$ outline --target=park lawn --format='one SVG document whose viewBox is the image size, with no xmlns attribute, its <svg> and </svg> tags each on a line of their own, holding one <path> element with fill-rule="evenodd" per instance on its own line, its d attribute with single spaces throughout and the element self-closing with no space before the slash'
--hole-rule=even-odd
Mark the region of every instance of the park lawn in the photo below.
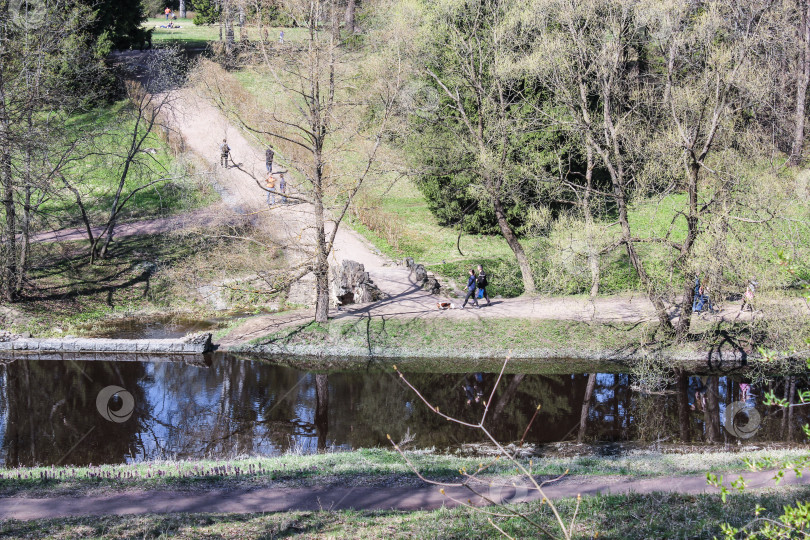
<svg viewBox="0 0 810 540">
<path fill-rule="evenodd" d="M 128 134 L 134 127 L 134 121 L 123 113 L 128 106 L 127 101 L 119 101 L 109 105 L 97 107 L 85 113 L 72 116 L 65 121 L 64 128 L 67 134 L 79 137 L 89 129 L 92 133 L 105 135 L 95 137 L 90 141 L 79 145 L 77 154 L 85 156 L 68 167 L 65 175 L 81 193 L 91 223 L 98 225 L 105 223 L 122 173 L 124 149 L 119 146 L 124 142 L 119 137 L 122 128 Z M 137 156 L 141 166 L 131 168 L 122 194 L 122 198 L 141 185 L 162 178 L 168 180 L 137 192 L 127 203 L 119 217 L 119 222 L 171 215 L 210 205 L 220 198 L 206 178 L 198 172 L 196 162 L 182 155 L 174 155 L 167 142 L 155 132 L 146 137 L 142 150 L 155 149 L 151 154 L 144 153 Z M 61 217 L 61 226 L 83 226 L 76 210 L 76 202 L 71 193 L 63 189 L 60 197 L 46 198 L 40 207 L 39 215 Z M 51 221 L 38 225 L 45 231 L 54 227 Z"/>
<path fill-rule="evenodd" d="M 10 329 L 20 332 L 27 331 L 39 336 L 92 334 L 103 328 L 108 317 L 146 317 L 159 313 L 190 313 L 199 318 L 214 315 L 213 311 L 195 291 L 194 287 L 229 276 L 255 273 L 256 264 L 269 269 L 284 263 L 279 252 L 271 252 L 260 246 L 235 240 L 209 238 L 214 229 L 204 231 L 190 231 L 186 234 L 171 233 L 117 238 L 112 244 L 107 258 L 91 264 L 88 254 L 89 242 L 85 240 L 72 242 L 33 244 L 29 277 L 22 295 L 24 300 L 13 306 L 20 315 Z M 253 309 L 255 298 L 246 298 L 242 304 L 232 297 L 234 308 Z M 226 251 L 230 257 L 221 257 Z"/>
<path fill-rule="evenodd" d="M 314 454 L 291 453 L 276 457 L 255 457 L 224 460 L 207 460 L 159 461 L 117 465 L 41 467 L 0 468 L 0 495 L 34 497 L 86 493 L 96 491 L 251 488 L 256 487 L 299 487 L 337 485 L 412 485 L 420 483 L 413 470 L 395 450 L 381 448 L 370 448 L 351 451 Z M 615 455 L 604 455 L 582 446 L 569 445 L 560 448 L 543 447 L 543 457 L 523 458 L 517 460 L 535 475 L 556 477 L 560 475 L 617 476 L 644 478 L 744 472 L 750 470 L 742 458 L 779 463 L 807 456 L 807 450 L 795 448 L 743 449 L 732 452 L 708 445 L 700 454 L 693 445 L 685 451 L 676 445 L 665 450 L 639 448 Z M 405 451 L 408 458 L 421 474 L 430 479 L 446 481 L 458 481 L 460 468 L 473 472 L 482 463 L 488 464 L 487 476 L 515 476 L 515 468 L 504 460 L 493 462 L 492 458 L 438 453 L 431 450 Z M 564 454 L 574 451 L 574 457 Z"/>
<path fill-rule="evenodd" d="M 189 49 L 204 48 L 211 42 L 220 41 L 220 25 L 195 25 L 191 18 L 174 20 L 173 23 L 181 28 L 159 28 L 167 25 L 166 17 L 154 17 L 149 19 L 141 25 L 146 29 L 153 29 L 152 40 L 153 47 L 170 46 L 178 46 Z M 265 27 L 269 41 L 275 43 L 282 29 L 285 35 L 285 42 L 293 43 L 303 40 L 306 33 L 306 29 L 298 28 Z M 246 28 L 249 39 L 257 37 L 258 28 L 254 25 L 247 25 Z M 235 38 L 240 39 L 239 30 L 237 26 Z"/>
<path fill-rule="evenodd" d="M 332 511 L 249 514 L 182 514 L 82 517 L 27 521 L 6 520 L 0 526 L 0 536 L 20 538 L 166 538 L 276 538 L 298 536 L 309 538 L 351 538 L 380 539 L 411 538 L 430 539 L 505 538 L 502 534 L 488 523 L 488 514 L 463 508 L 416 512 L 378 511 Z M 572 537 L 580 539 L 601 538 L 616 539 L 681 538 L 710 539 L 721 535 L 721 524 L 728 523 L 740 527 L 755 519 L 754 508 L 760 504 L 760 519 L 777 519 L 783 512 L 783 508 L 807 497 L 810 493 L 807 487 L 786 487 L 730 496 L 724 504 L 717 495 L 683 495 L 662 493 L 645 495 L 603 495 L 583 498 L 580 503 L 574 499 L 557 500 L 555 504 L 568 527 L 577 508 Z M 537 538 L 543 534 L 520 518 L 495 518 L 495 522 L 510 538 Z M 513 506 L 520 512 L 530 512 L 536 523 L 555 532 L 559 530 L 548 506 L 524 503 Z"/>
</svg>

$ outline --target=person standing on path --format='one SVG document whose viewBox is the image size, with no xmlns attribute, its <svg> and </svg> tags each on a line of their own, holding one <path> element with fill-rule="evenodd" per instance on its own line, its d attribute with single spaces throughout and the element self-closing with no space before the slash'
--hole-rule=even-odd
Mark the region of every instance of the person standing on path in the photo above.
<svg viewBox="0 0 810 540">
<path fill-rule="evenodd" d="M 474 304 L 476 308 L 480 308 L 476 296 L 476 278 L 474 270 L 470 268 L 467 284 L 466 286 L 467 290 L 467 294 L 463 303 L 460 309 L 464 309 L 468 301 L 472 297 Z"/>
<path fill-rule="evenodd" d="M 230 149 L 225 138 L 222 142 L 220 145 L 221 163 L 222 168 L 227 168 L 229 159 Z"/>
<path fill-rule="evenodd" d="M 492 304 L 489 298 L 487 293 L 486 288 L 488 284 L 487 276 L 483 270 L 482 265 L 478 265 L 478 275 L 476 281 L 476 285 L 481 294 L 475 296 L 486 299 L 488 307 Z"/>
<path fill-rule="evenodd" d="M 272 145 L 268 145 L 265 153 L 266 161 L 266 169 L 268 173 L 272 173 L 272 168 L 274 156 L 274 151 Z"/>
<path fill-rule="evenodd" d="M 272 173 L 268 173 L 266 180 L 267 198 L 267 202 L 268 206 L 275 204 L 275 178 Z"/>
<path fill-rule="evenodd" d="M 279 189 L 278 191 L 281 195 L 281 204 L 287 204 L 286 191 L 287 184 L 286 183 L 286 179 L 284 173 L 285 171 L 279 171 Z"/>
</svg>

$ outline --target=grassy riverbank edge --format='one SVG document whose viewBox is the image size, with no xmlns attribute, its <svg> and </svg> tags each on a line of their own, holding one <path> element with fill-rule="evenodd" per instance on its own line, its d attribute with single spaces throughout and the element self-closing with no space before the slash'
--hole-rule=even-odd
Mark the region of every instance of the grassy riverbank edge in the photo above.
<svg viewBox="0 0 810 540">
<path fill-rule="evenodd" d="M 143 490 L 177 490 L 182 491 L 271 487 L 286 488 L 344 486 L 384 487 L 402 485 L 422 485 L 421 481 L 396 451 L 376 448 L 306 455 L 292 453 L 276 457 L 248 457 L 225 460 L 190 460 L 156 461 L 115 465 L 44 467 L 24 467 L 0 470 L 0 497 L 41 497 Z M 539 477 L 554 477 L 564 474 L 582 476 L 654 477 L 733 473 L 750 470 L 743 458 L 776 462 L 790 461 L 807 454 L 806 448 L 748 446 L 731 449 L 711 446 L 675 445 L 668 447 L 631 447 L 619 454 L 606 456 L 596 447 L 568 444 L 544 446 L 541 450 L 529 447 L 528 455 L 518 460 Z M 426 478 L 441 480 L 459 479 L 459 469 L 475 470 L 480 463 L 488 463 L 493 458 L 480 455 L 448 454 L 427 450 L 406 451 L 408 458 Z M 489 476 L 513 476 L 515 467 L 499 460 L 488 469 Z"/>
<path fill-rule="evenodd" d="M 626 371 L 639 361 L 652 359 L 696 372 L 736 369 L 752 365 L 760 359 L 756 344 L 744 343 L 746 329 L 734 329 L 729 325 L 699 328 L 687 342 L 674 345 L 658 338 L 656 323 L 592 323 L 576 321 L 491 318 L 471 321 L 431 318 L 407 319 L 345 318 L 331 321 L 325 325 L 311 322 L 291 326 L 241 344 L 222 347 L 228 352 L 269 359 L 282 363 L 291 358 L 297 367 L 315 370 L 346 369 L 375 360 L 386 364 L 394 362 L 406 370 L 479 371 L 498 371 L 506 357 L 511 358 L 506 372 L 569 373 L 581 368 L 587 372 L 602 367 L 615 371 Z M 799 374 L 807 370 L 802 354 L 797 354 L 795 364 L 787 367 Z M 727 337 L 735 330 L 740 337 L 733 341 Z M 779 368 L 783 373 L 787 365 L 781 364 Z"/>
</svg>

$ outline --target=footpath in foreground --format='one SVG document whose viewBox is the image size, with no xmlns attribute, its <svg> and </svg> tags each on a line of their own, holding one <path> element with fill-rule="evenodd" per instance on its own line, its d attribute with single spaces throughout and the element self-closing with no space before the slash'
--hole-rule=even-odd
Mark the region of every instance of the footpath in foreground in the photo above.
<svg viewBox="0 0 810 540">
<path fill-rule="evenodd" d="M 268 488 L 252 490 L 217 490 L 193 492 L 161 491 L 143 491 L 80 497 L 28 498 L 0 498 L 0 519 L 32 520 L 72 516 L 183 513 L 241 513 L 332 510 L 392 510 L 415 511 L 459 506 L 457 502 L 471 500 L 472 504 L 483 505 L 485 501 L 465 487 L 446 487 L 444 496 L 437 486 L 427 485 L 422 487 L 369 488 L 365 487 L 339 488 L 307 488 L 285 489 Z M 718 493 L 717 489 L 708 486 L 704 475 L 656 478 L 635 480 L 618 477 L 567 477 L 544 488 L 545 496 L 555 499 L 604 494 L 672 492 L 684 494 Z M 542 498 L 537 492 L 511 487 L 490 487 L 482 484 L 478 489 L 480 493 L 497 502 L 528 502 Z M 749 490 L 773 487 L 774 471 L 760 471 L 742 475 Z M 786 476 L 779 485 L 810 485 L 810 478 L 804 477 Z"/>
</svg>

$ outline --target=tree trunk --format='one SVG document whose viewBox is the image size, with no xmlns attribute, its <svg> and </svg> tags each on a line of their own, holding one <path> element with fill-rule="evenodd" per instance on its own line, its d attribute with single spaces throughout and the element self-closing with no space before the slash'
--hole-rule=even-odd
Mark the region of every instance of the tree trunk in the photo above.
<svg viewBox="0 0 810 540">
<path fill-rule="evenodd" d="M 221 17 L 224 25 L 225 37 L 225 50 L 227 55 L 231 54 L 235 40 L 235 34 L 233 24 L 233 14 L 231 6 L 231 0 L 223 1 Z"/>
<path fill-rule="evenodd" d="M 180 0 L 179 3 L 179 16 L 181 19 L 185 19 L 187 14 L 186 5 L 186 4 L 185 0 Z"/>
<path fill-rule="evenodd" d="M 331 6 L 330 10 L 331 20 L 331 27 L 332 37 L 335 44 L 340 43 L 340 21 L 338 0 L 331 0 Z"/>
<path fill-rule="evenodd" d="M 515 374 L 504 392 L 500 397 L 496 406 L 495 407 L 492 418 L 493 423 L 497 423 L 497 420 L 503 412 L 508 404 L 513 398 L 521 382 L 524 378 L 526 374 Z"/>
<path fill-rule="evenodd" d="M 720 427 L 719 394 L 718 378 L 715 375 L 707 378 L 706 387 L 706 395 L 705 399 L 706 403 L 704 414 L 706 431 L 706 440 L 709 442 L 720 442 Z"/>
<path fill-rule="evenodd" d="M 579 429 L 577 440 L 577 444 L 582 444 L 586 434 L 587 422 L 594 389 L 596 380 L 596 374 L 594 373 L 589 374 L 589 375 L 584 398 L 581 410 Z"/>
<path fill-rule="evenodd" d="M 593 181 L 594 159 L 592 147 L 588 144 L 586 150 L 587 159 L 585 179 L 586 177 L 586 192 L 583 198 L 582 203 L 586 229 L 586 239 L 588 254 L 588 262 L 591 274 L 591 284 L 590 295 L 592 298 L 598 295 L 600 276 L 600 257 L 599 252 L 593 241 L 593 231 L 594 227 L 591 203 L 593 188 Z"/>
<path fill-rule="evenodd" d="M 677 401 L 678 411 L 679 429 L 681 442 L 686 443 L 690 442 L 691 438 L 690 430 L 689 399 L 689 390 L 688 377 L 683 370 L 678 369 L 677 378 Z"/>
<path fill-rule="evenodd" d="M 801 1 L 802 17 L 801 23 L 802 51 L 799 69 L 797 75 L 796 105 L 795 112 L 795 126 L 789 164 L 795 166 L 801 162 L 805 135 L 806 111 L 806 102 L 808 86 L 810 82 L 810 17 L 808 13 L 808 6 L 806 2 Z"/>
<path fill-rule="evenodd" d="M 317 448 L 320 452 L 326 449 L 327 436 L 329 427 L 328 420 L 329 395 L 328 380 L 328 375 L 324 374 L 315 374 L 316 390 L 316 405 L 314 421 L 317 433 Z"/>
<path fill-rule="evenodd" d="M 679 260 L 685 262 L 698 235 L 698 202 L 697 195 L 700 165 L 693 158 L 688 168 L 689 181 L 688 190 L 688 212 L 686 216 L 687 226 L 687 234 L 682 244 Z M 691 326 L 692 308 L 694 297 L 694 284 L 690 276 L 685 277 L 684 291 L 679 320 L 676 329 L 676 339 L 681 342 L 686 338 Z"/>
<path fill-rule="evenodd" d="M 316 258 L 314 270 L 314 274 L 316 278 L 316 298 L 315 321 L 319 323 L 328 323 L 329 296 L 329 277 L 328 250 L 326 238 L 324 212 L 323 203 L 320 196 L 317 196 L 315 203 L 316 247 Z"/>
<path fill-rule="evenodd" d="M 17 281 L 15 285 L 15 294 L 19 294 L 22 289 L 23 282 L 25 277 L 26 269 L 28 265 L 28 257 L 30 246 L 31 199 L 32 195 L 32 186 L 29 184 L 25 186 L 25 192 L 23 208 L 23 218 L 21 222 L 21 243 L 18 270 Z"/>
<path fill-rule="evenodd" d="M 521 271 L 524 288 L 524 294 L 535 294 L 535 285 L 528 259 L 523 248 L 508 222 L 506 214 L 501 201 L 498 197 L 493 197 L 493 204 L 497 221 L 502 234 L 507 243 L 514 253 Z"/>
<path fill-rule="evenodd" d="M 2 278 L 2 296 L 5 301 L 13 303 L 16 299 L 17 264 L 16 219 L 16 211 L 14 197 L 14 189 L 12 172 L 11 155 L 5 151 L 0 156 L 0 176 L 2 177 L 3 205 L 5 216 L 3 235 L 4 240 Z M 3 139 L 3 144 L 9 144 L 8 140 L 9 134 L 6 129 Z"/>
<path fill-rule="evenodd" d="M 348 0 L 346 9 L 345 14 L 345 25 L 347 33 L 351 36 L 355 31 L 355 16 L 356 0 Z"/>
<path fill-rule="evenodd" d="M 653 286 L 652 280 L 647 273 L 637 252 L 633 241 L 629 224 L 627 208 L 622 189 L 622 195 L 617 194 L 616 199 L 619 211 L 619 221 L 621 226 L 627 254 L 633 267 L 642 283 L 648 291 L 648 296 L 653 305 L 660 323 L 666 329 L 670 331 L 674 329 L 665 305 L 662 299 Z"/>
<path fill-rule="evenodd" d="M 248 36 L 246 28 L 246 16 L 245 12 L 244 7 L 240 5 L 238 9 L 238 15 L 240 35 L 240 41 L 244 42 L 248 41 Z"/>
</svg>

